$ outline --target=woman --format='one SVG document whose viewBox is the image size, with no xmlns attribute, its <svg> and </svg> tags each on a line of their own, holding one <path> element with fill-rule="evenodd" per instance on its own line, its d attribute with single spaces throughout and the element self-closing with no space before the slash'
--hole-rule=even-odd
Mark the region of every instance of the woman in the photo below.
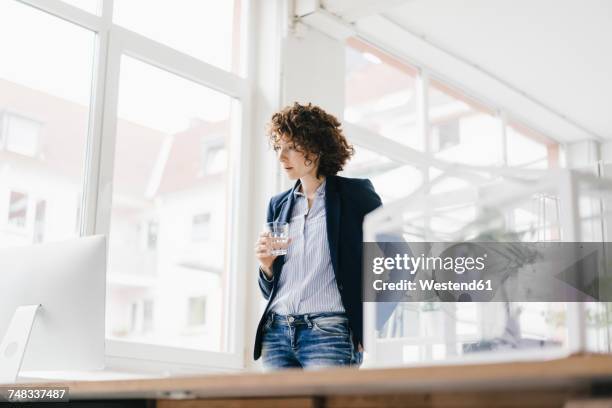
<svg viewBox="0 0 612 408">
<path fill-rule="evenodd" d="M 336 176 L 353 154 L 353 148 L 344 137 L 338 119 L 316 106 L 296 103 L 273 115 L 269 126 L 268 137 L 287 176 L 296 182 L 293 188 L 271 198 L 268 208 L 267 221 L 289 222 L 289 243 L 285 245 L 288 254 L 274 257 L 270 253 L 273 243 L 264 231 L 256 242 L 256 255 L 259 261 L 259 286 L 268 303 L 258 325 L 254 353 L 255 361 L 261 356 L 266 370 L 299 366 L 308 369 L 341 365 L 360 365 L 362 357 L 362 305 L 361 301 L 362 227 L 364 216 L 382 204 L 369 180 Z"/>
</svg>

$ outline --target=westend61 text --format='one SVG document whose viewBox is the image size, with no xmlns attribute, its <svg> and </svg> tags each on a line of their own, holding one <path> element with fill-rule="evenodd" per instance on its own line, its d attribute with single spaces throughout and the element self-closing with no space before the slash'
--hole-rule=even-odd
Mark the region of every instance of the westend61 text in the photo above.
<svg viewBox="0 0 612 408">
<path fill-rule="evenodd" d="M 444 282 L 438 282 L 432 279 L 428 280 L 418 280 L 418 286 L 416 281 L 403 280 L 396 282 L 385 282 L 381 280 L 375 280 L 373 283 L 374 290 L 379 291 L 417 291 L 415 290 L 429 291 L 433 290 L 438 291 L 493 291 L 492 287 L 491 280 L 474 280 L 467 282 L 454 282 L 450 281 Z"/>
</svg>

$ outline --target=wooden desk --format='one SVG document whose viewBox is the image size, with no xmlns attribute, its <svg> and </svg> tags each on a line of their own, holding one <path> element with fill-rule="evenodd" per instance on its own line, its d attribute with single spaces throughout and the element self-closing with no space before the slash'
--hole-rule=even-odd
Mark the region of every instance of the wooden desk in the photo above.
<svg viewBox="0 0 612 408">
<path fill-rule="evenodd" d="M 69 387 L 71 400 L 115 400 L 116 406 L 133 406 L 167 408 L 237 407 L 349 407 L 353 408 L 378 407 L 563 407 L 568 400 L 593 396 L 612 396 L 612 355 L 583 354 L 549 361 L 468 365 L 455 365 L 403 368 L 359 370 L 348 368 L 313 371 L 288 370 L 272 373 L 250 373 L 123 381 L 85 381 L 44 384 Z"/>
</svg>

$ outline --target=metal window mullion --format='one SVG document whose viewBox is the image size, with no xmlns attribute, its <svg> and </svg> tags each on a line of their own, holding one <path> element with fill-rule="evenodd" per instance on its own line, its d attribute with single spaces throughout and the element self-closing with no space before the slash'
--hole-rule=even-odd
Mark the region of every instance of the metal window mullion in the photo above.
<svg viewBox="0 0 612 408">
<path fill-rule="evenodd" d="M 240 106 L 240 117 L 236 116 L 236 111 L 230 119 L 232 123 L 230 127 L 230 143 L 229 147 L 230 157 L 228 164 L 228 209 L 225 221 L 229 228 L 226 238 L 228 259 L 227 276 L 225 286 L 226 296 L 223 304 L 226 323 L 224 329 L 224 345 L 227 350 L 239 355 L 242 364 L 242 354 L 244 349 L 245 325 L 244 301 L 246 294 L 246 288 L 240 283 L 245 280 L 238 274 L 248 269 L 248 259 L 240 254 L 248 253 L 250 249 L 250 236 L 245 229 L 247 225 L 249 207 L 237 203 L 249 202 L 249 170 L 250 160 L 249 156 L 250 146 L 247 137 L 249 128 L 248 124 L 250 117 L 248 110 L 251 97 L 247 97 Z M 231 241 L 235 245 L 229 245 Z"/>
<path fill-rule="evenodd" d="M 16 0 L 22 3 L 30 6 L 57 17 L 95 32 L 100 32 L 104 30 L 104 22 L 102 17 L 90 13 L 82 9 L 58 0 Z M 104 0 L 105 3 L 109 0 Z"/>
<path fill-rule="evenodd" d="M 576 179 L 570 170 L 565 170 L 562 175 L 563 179 L 560 185 L 560 196 L 566 198 L 566 205 L 561 208 L 562 238 L 562 242 L 581 242 L 580 229 L 580 223 L 578 214 L 579 206 L 577 192 Z M 566 302 L 567 318 L 567 339 L 569 352 L 576 353 L 586 352 L 586 310 L 584 302 Z"/>
<path fill-rule="evenodd" d="M 249 211 L 249 206 L 241 206 L 236 203 L 251 202 L 252 196 L 249 177 L 253 163 L 250 154 L 252 150 L 250 132 L 252 121 L 252 106 L 254 87 L 252 82 L 255 73 L 253 61 L 254 57 L 254 38 L 256 34 L 252 14 L 253 6 L 251 2 L 245 2 L 242 12 L 241 21 L 245 23 L 241 32 L 241 43 L 240 70 L 247 75 L 243 97 L 240 106 L 240 118 L 234 116 L 230 119 L 232 123 L 230 137 L 230 160 L 228 164 L 229 172 L 228 176 L 230 193 L 228 197 L 229 204 L 229 210 L 226 215 L 226 224 L 231 228 L 225 240 L 236 243 L 228 246 L 228 255 L 229 263 L 225 289 L 226 293 L 224 307 L 226 319 L 224 330 L 225 339 L 224 343 L 225 349 L 239 356 L 240 366 L 244 367 L 245 336 L 247 332 L 245 299 L 247 295 L 245 284 L 241 284 L 244 280 L 239 273 L 250 270 L 248 259 L 240 254 L 248 253 L 251 248 L 251 236 L 248 229 Z M 240 119 L 240 123 L 235 122 Z"/>
<path fill-rule="evenodd" d="M 504 110 L 498 110 L 496 115 L 501 129 L 502 153 L 502 166 L 507 167 L 508 165 L 508 146 L 507 123 L 507 116 Z"/>
<path fill-rule="evenodd" d="M 102 17 L 102 29 L 97 33 L 95 55 L 92 90 L 92 95 L 89 114 L 89 125 L 86 151 L 83 194 L 80 218 L 80 236 L 95 234 L 99 196 L 100 171 L 103 131 L 103 126 L 108 64 L 109 40 L 112 17 L 113 0 L 105 0 L 103 4 Z"/>
<path fill-rule="evenodd" d="M 112 184 L 114 172 L 114 159 L 116 136 L 116 132 L 119 78 L 121 50 L 117 36 L 110 29 L 106 39 L 107 45 L 105 81 L 103 86 L 104 90 L 104 99 L 102 103 L 100 138 L 97 146 L 98 152 L 95 156 L 98 161 L 96 168 L 98 174 L 96 179 L 95 221 L 92 227 L 95 234 L 104 234 L 109 238 L 112 201 Z"/>
<path fill-rule="evenodd" d="M 416 81 L 417 128 L 418 132 L 423 139 L 425 154 L 425 158 L 428 163 L 421 168 L 422 176 L 422 186 L 423 194 L 429 195 L 431 189 L 430 170 L 431 166 L 430 164 L 432 156 L 432 147 L 430 129 L 429 106 L 429 74 L 425 68 L 419 68 Z M 424 231 L 428 235 L 430 230 L 431 212 L 427 206 L 424 215 Z M 429 239 L 427 235 L 425 239 Z"/>
</svg>

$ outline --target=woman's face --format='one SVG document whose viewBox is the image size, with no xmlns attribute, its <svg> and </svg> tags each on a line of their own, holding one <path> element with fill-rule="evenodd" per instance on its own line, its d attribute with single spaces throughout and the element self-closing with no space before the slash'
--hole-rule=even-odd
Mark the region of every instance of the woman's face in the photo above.
<svg viewBox="0 0 612 408">
<path fill-rule="evenodd" d="M 298 151 L 292 141 L 284 135 L 274 147 L 278 159 L 290 180 L 294 180 L 309 175 L 316 178 L 316 173 L 317 165 L 316 160 L 312 159 L 312 161 L 308 162 L 303 152 Z"/>
</svg>

